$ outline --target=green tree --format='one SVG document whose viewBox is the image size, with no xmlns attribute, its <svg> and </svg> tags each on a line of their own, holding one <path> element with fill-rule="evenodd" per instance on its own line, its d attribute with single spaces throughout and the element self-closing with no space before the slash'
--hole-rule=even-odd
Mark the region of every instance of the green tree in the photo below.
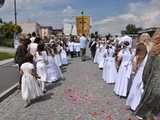
<svg viewBox="0 0 160 120">
<path fill-rule="evenodd" d="M 13 41 L 14 33 L 16 32 L 17 33 L 21 33 L 22 31 L 21 27 L 17 25 L 10 23 L 6 23 L 1 25 L 0 26 L 0 45 L 8 46 L 12 46 L 10 45 L 14 43 L 12 43 Z"/>
<path fill-rule="evenodd" d="M 137 26 L 133 24 L 129 24 L 126 26 L 126 30 L 122 32 L 125 32 L 127 34 L 136 34 L 141 30 L 143 29 L 141 28 L 135 27 Z"/>
</svg>

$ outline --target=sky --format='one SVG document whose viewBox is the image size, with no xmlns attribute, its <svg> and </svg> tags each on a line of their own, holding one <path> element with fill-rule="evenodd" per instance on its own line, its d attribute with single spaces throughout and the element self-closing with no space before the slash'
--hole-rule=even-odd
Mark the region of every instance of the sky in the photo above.
<svg viewBox="0 0 160 120">
<path fill-rule="evenodd" d="M 18 20 L 20 22 L 29 20 L 36 21 L 43 25 L 50 25 L 54 27 L 52 28 L 56 28 L 63 27 L 63 23 L 67 21 L 72 21 L 74 20 L 76 16 L 80 15 L 81 11 L 83 10 L 85 14 L 91 16 L 91 19 L 92 31 L 98 31 L 101 33 L 111 33 L 116 34 L 120 33 L 120 31 L 124 29 L 127 24 L 136 24 L 137 27 L 141 27 L 145 28 L 155 26 L 160 26 L 160 0 L 17 0 L 17 4 Z M 5 21 L 14 21 L 14 14 L 13 1 L 15 0 L 6 0 L 5 4 L 4 5 L 0 10 L 0 17 Z"/>
</svg>

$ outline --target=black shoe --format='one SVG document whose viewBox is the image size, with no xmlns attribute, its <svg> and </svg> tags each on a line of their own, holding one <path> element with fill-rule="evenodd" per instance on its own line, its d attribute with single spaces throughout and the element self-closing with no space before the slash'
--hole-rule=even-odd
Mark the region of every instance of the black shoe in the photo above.
<svg viewBox="0 0 160 120">
<path fill-rule="evenodd" d="M 44 95 L 46 92 L 46 90 L 44 90 L 43 93 Z"/>
<path fill-rule="evenodd" d="M 101 70 L 103 70 L 103 68 L 98 68 Z"/>
<path fill-rule="evenodd" d="M 31 101 L 29 101 L 31 100 L 27 101 L 26 105 L 23 107 L 25 108 L 29 107 L 31 105 Z"/>
</svg>

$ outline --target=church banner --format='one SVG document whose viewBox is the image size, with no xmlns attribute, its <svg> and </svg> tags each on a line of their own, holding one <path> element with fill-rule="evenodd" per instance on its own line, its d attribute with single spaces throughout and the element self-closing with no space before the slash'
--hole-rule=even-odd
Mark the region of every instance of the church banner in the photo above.
<svg viewBox="0 0 160 120">
<path fill-rule="evenodd" d="M 77 16 L 76 19 L 77 33 L 79 35 L 84 34 L 88 36 L 90 33 L 90 16 Z"/>
</svg>

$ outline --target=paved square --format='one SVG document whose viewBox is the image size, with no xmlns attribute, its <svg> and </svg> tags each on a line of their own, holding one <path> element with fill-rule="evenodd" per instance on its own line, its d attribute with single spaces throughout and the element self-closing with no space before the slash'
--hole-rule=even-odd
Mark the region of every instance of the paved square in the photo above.
<svg viewBox="0 0 160 120">
<path fill-rule="evenodd" d="M 109 85 L 104 83 L 104 82 L 101 78 L 101 73 L 96 65 L 91 62 L 92 61 L 81 62 L 79 58 L 75 58 L 71 60 L 71 64 L 64 69 L 64 75 L 66 79 L 65 81 L 61 81 L 55 84 L 48 85 L 48 91 L 46 95 L 39 100 L 35 102 L 28 108 L 24 108 L 25 103 L 22 99 L 19 91 L 16 92 L 1 103 L 0 104 L 0 120 L 127 120 L 130 118 L 133 120 L 135 120 L 134 116 L 132 116 L 132 113 L 125 108 L 125 100 L 118 97 L 113 93 L 113 85 Z"/>
</svg>

